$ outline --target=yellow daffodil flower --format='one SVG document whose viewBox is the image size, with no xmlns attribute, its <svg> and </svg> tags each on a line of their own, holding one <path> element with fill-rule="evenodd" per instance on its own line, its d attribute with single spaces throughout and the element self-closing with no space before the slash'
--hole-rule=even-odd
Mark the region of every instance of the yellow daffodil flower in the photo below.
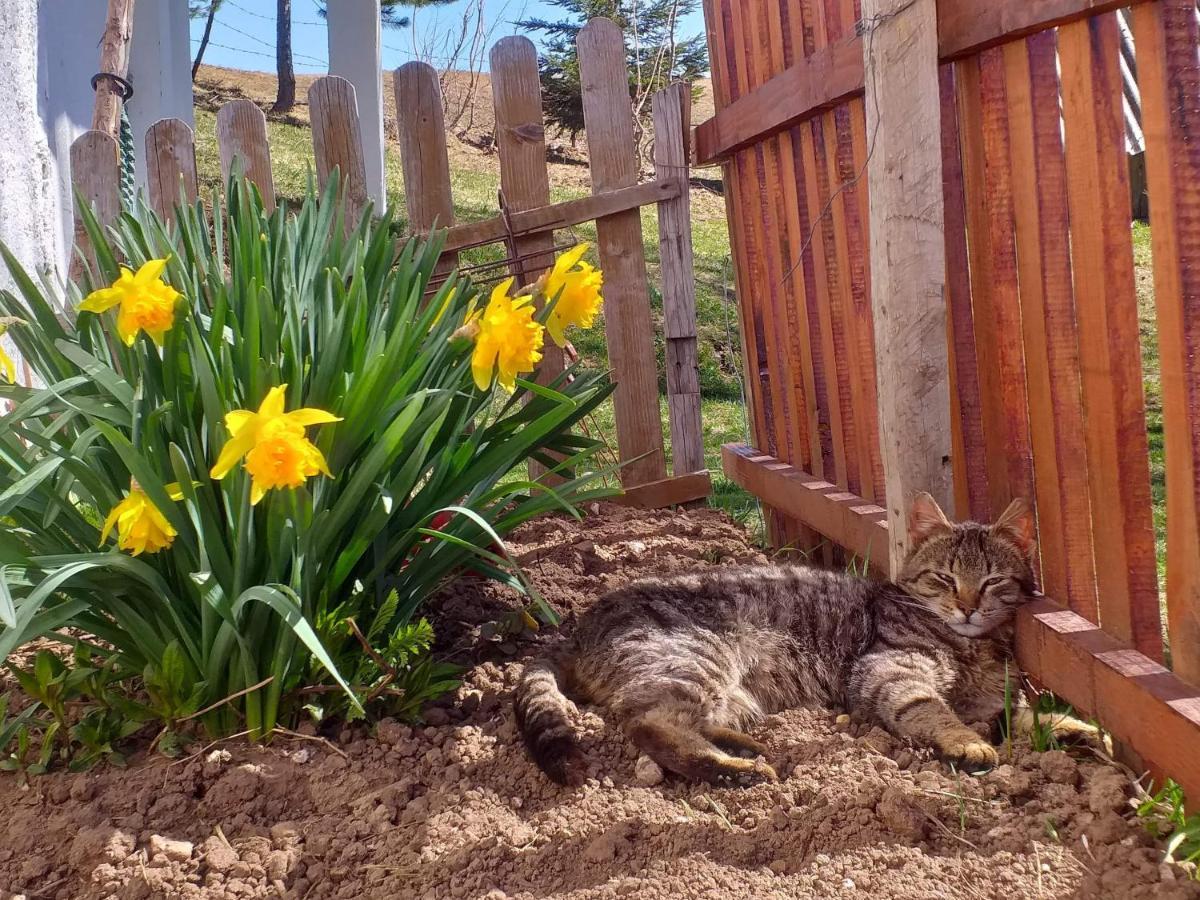
<svg viewBox="0 0 1200 900">
<path fill-rule="evenodd" d="M 555 343 L 561 347 L 566 344 L 565 332 L 570 326 L 591 327 L 603 301 L 601 294 L 603 274 L 581 258 L 590 247 L 586 242 L 569 250 L 557 259 L 554 266 L 543 278 L 545 296 L 550 303 L 558 298 L 548 318 L 546 327 Z"/>
<path fill-rule="evenodd" d="M 14 361 L 5 351 L 2 344 L 0 344 L 0 373 L 2 373 L 8 382 L 16 384 L 16 369 Z M 6 333 L 8 326 L 8 322 L 0 321 L 0 338 Z"/>
<path fill-rule="evenodd" d="M 115 525 L 118 535 L 118 547 L 137 556 L 143 553 L 155 553 L 172 545 L 177 533 L 159 509 L 153 504 L 145 493 L 134 483 L 126 497 L 111 510 L 102 527 L 100 546 L 105 544 Z M 179 484 L 173 483 L 164 486 L 171 499 L 178 501 L 184 497 Z"/>
<path fill-rule="evenodd" d="M 154 259 L 141 266 L 136 274 L 127 268 L 121 266 L 121 274 L 112 286 L 94 291 L 81 303 L 80 310 L 100 314 L 118 305 L 117 329 L 119 336 L 127 346 L 132 346 L 139 331 L 145 331 L 156 344 L 162 345 L 164 333 L 173 327 L 176 302 L 181 295 L 161 278 L 168 259 Z"/>
<path fill-rule="evenodd" d="M 515 378 L 519 373 L 532 372 L 543 356 L 540 351 L 544 343 L 544 327 L 534 320 L 534 307 L 530 296 L 513 297 L 508 294 L 515 280 L 510 278 L 493 288 L 487 308 L 469 313 L 463 330 L 474 335 L 475 345 L 472 357 L 472 371 L 476 385 L 482 391 L 490 387 L 494 371 L 498 372 L 499 383 L 510 392 L 515 389 Z"/>
<path fill-rule="evenodd" d="M 270 389 L 257 411 L 235 410 L 226 415 L 225 422 L 231 437 L 222 450 L 210 476 L 220 481 L 245 456 L 245 467 L 252 477 L 251 504 L 256 505 L 269 489 L 281 487 L 298 488 L 309 477 L 319 473 L 332 477 L 324 456 L 305 435 L 304 429 L 308 426 L 342 421 L 337 417 L 321 409 L 303 408 L 288 413 L 284 412 L 286 384 Z"/>
</svg>

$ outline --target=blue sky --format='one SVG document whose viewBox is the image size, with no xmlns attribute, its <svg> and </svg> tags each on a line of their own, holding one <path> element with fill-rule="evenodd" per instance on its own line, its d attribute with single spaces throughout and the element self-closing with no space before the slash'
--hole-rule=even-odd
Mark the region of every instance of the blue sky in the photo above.
<svg viewBox="0 0 1200 900">
<path fill-rule="evenodd" d="M 217 16 L 205 58 L 206 63 L 240 69 L 274 71 L 275 0 L 226 0 Z M 442 7 L 422 10 L 415 15 L 415 29 L 385 29 L 383 33 L 383 67 L 390 70 L 414 58 L 413 45 L 432 47 L 428 52 L 435 55 L 444 38 L 461 20 L 462 11 L 471 0 L 460 0 Z M 300 73 L 324 73 L 327 69 L 327 40 L 324 22 L 318 18 L 315 0 L 293 0 L 293 52 L 296 71 Z M 560 18 L 562 11 L 541 0 L 484 0 L 488 25 L 493 28 L 492 41 L 518 31 L 513 22 L 528 17 Z M 688 35 L 704 33 L 702 14 L 698 11 L 684 20 L 680 33 Z M 193 54 L 203 31 L 203 19 L 191 22 Z"/>
</svg>

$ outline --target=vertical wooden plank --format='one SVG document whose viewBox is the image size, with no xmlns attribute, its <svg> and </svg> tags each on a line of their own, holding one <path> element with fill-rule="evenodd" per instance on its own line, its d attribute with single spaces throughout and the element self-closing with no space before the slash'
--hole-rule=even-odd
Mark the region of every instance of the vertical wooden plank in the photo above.
<svg viewBox="0 0 1200 900">
<path fill-rule="evenodd" d="M 956 66 L 943 65 L 939 71 L 942 133 L 943 190 L 947 268 L 947 302 L 949 318 L 949 357 L 951 361 L 952 434 L 957 518 L 986 520 L 988 508 L 987 472 L 972 298 L 967 236 L 967 215 L 956 99 Z"/>
<path fill-rule="evenodd" d="M 1061 123 L 1056 34 L 1050 30 L 1027 38 L 1033 126 L 1033 170 L 1036 174 L 1041 281 L 1046 355 L 1059 488 L 1066 581 L 1065 597 L 1072 610 L 1094 621 L 1098 619 L 1087 456 L 1080 381 L 1078 335 L 1071 258 L 1067 195 L 1067 175 Z M 1043 477 L 1039 468 L 1039 488 Z"/>
<path fill-rule="evenodd" d="M 397 115 L 397 137 L 400 150 L 409 230 L 415 233 L 426 233 L 436 227 L 443 228 L 453 225 L 455 220 L 440 87 L 436 70 L 426 62 L 410 62 L 396 69 L 393 75 L 393 85 Z M 444 274 L 457 265 L 458 253 L 446 253 L 439 262 L 438 273 Z"/>
<path fill-rule="evenodd" d="M 617 385 L 614 397 L 618 445 L 623 462 L 622 483 L 628 486 L 664 479 L 666 472 L 650 309 L 639 211 L 633 210 L 597 221 L 599 253 L 605 276 L 606 309 L 605 313 L 610 359 Z M 622 35 L 615 23 L 603 18 L 591 20 L 580 32 L 577 42 L 594 192 L 628 186 L 638 181 L 632 115 L 627 87 L 626 59 Z"/>
<path fill-rule="evenodd" d="M 267 135 L 265 115 L 260 108 L 249 100 L 239 99 L 225 104 L 219 111 L 217 117 L 217 133 L 223 178 L 228 182 L 235 160 L 240 160 L 242 174 L 259 189 L 266 212 L 273 212 L 276 206 L 270 151 Z"/>
<path fill-rule="evenodd" d="M 925 490 L 948 509 L 953 499 L 951 470 L 950 413 L 946 335 L 945 272 L 936 15 L 935 0 L 864 0 L 867 126 L 876 144 L 868 163 L 873 305 L 879 368 L 879 400 L 892 571 L 896 573 L 908 552 L 907 520 L 913 492 Z"/>
<path fill-rule="evenodd" d="M 685 124 L 690 118 L 691 93 L 689 84 L 677 83 L 655 94 L 652 101 L 655 142 L 654 149 L 656 177 L 678 179 L 681 188 L 679 197 L 658 203 L 659 239 L 667 362 L 667 379 L 673 472 L 676 476 L 705 469 L 701 418 L 696 325 L 694 264 L 691 231 L 688 157 L 685 145 Z"/>
<path fill-rule="evenodd" d="M 198 195 L 197 173 L 192 129 L 181 119 L 170 118 L 159 120 L 148 129 L 145 140 L 148 188 L 151 206 L 168 222 L 174 222 L 176 206 L 181 202 L 193 203 Z"/>
<path fill-rule="evenodd" d="M 115 138 L 103 131 L 91 130 L 85 132 L 72 143 L 70 150 L 71 176 L 74 189 L 79 196 L 78 202 L 90 205 L 102 227 L 112 224 L 120 213 L 119 147 Z M 82 260 L 94 265 L 95 261 L 81 217 L 75 216 L 75 244 L 78 251 L 72 262 L 72 277 L 78 277 L 82 270 Z"/>
<path fill-rule="evenodd" d="M 111 73 L 124 79 L 128 75 L 130 48 L 133 32 L 134 0 L 108 0 L 104 31 L 101 37 L 99 65 L 98 72 Z M 112 79 L 100 79 L 96 85 L 92 129 L 104 132 L 115 139 L 118 134 L 123 101 L 120 89 Z"/>
<path fill-rule="evenodd" d="M 1017 275 L 1019 279 L 1020 305 L 1015 318 L 1024 346 L 1022 379 L 1027 388 L 1023 401 L 1028 410 L 1026 445 L 1031 455 L 1031 468 L 1036 470 L 1036 506 L 1042 589 L 1055 597 L 1065 597 L 1067 584 L 1063 542 L 1059 469 L 1054 436 L 1054 422 L 1045 325 L 1041 254 L 1041 234 L 1038 205 L 1038 186 L 1034 140 L 1031 77 L 1026 42 L 1019 40 L 987 52 L 991 62 L 984 68 L 998 70 L 988 77 L 1002 79 L 1007 110 L 1004 119 L 1008 148 L 1008 200 L 1013 218 Z M 1028 489 L 1035 487 L 1031 470 Z"/>
<path fill-rule="evenodd" d="M 1126 159 L 1118 32 L 1114 12 L 1059 28 L 1070 219 L 1090 481 L 1098 577 L 1100 622 L 1104 629 L 1154 659 L 1162 659 L 1162 652 L 1140 351 L 1130 227 L 1131 210 Z"/>
<path fill-rule="evenodd" d="M 1133 9 L 1147 159 L 1166 453 L 1167 505 L 1167 601 L 1171 658 L 1174 671 L 1193 685 L 1200 684 L 1200 69 L 1196 49 L 1200 34 L 1192 0 L 1162 0 Z"/>
<path fill-rule="evenodd" d="M 986 203 L 991 254 L 990 301 L 999 377 L 1000 401 L 1004 426 L 1001 436 L 1007 472 L 1008 501 L 1019 496 L 1034 504 L 1032 453 L 1029 435 L 1028 406 L 1022 337 L 1014 222 L 1014 209 L 1003 48 L 993 48 L 980 54 L 980 89 L 985 165 L 985 192 L 975 200 Z"/>
<path fill-rule="evenodd" d="M 986 504 L 974 514 L 983 521 L 989 521 L 1003 509 L 1011 496 L 1003 447 L 1004 422 L 1000 399 L 999 368 L 994 330 L 995 318 L 991 311 L 992 258 L 987 207 L 983 200 L 986 190 L 979 57 L 975 56 L 956 64 L 959 127 L 965 194 L 969 268 L 973 316 L 973 337 L 978 370 L 988 494 Z"/>
<path fill-rule="evenodd" d="M 335 168 L 339 171 L 339 191 L 344 204 L 347 230 L 356 227 L 370 201 L 367 191 L 365 163 L 355 88 L 347 79 L 336 76 L 325 76 L 315 81 L 310 88 L 308 94 L 314 151 L 319 185 L 323 190 Z"/>
<path fill-rule="evenodd" d="M 508 207 L 515 213 L 550 203 L 550 191 L 536 50 L 529 38 L 515 36 L 502 39 L 491 50 L 490 61 L 502 190 Z M 554 238 L 551 232 L 518 237 L 514 242 L 518 257 L 528 257 L 514 266 L 512 273 L 523 284 L 533 281 L 546 269 L 553 265 Z M 550 383 L 564 370 L 563 351 L 548 340 L 538 370 L 538 380 L 542 383 Z"/>
</svg>

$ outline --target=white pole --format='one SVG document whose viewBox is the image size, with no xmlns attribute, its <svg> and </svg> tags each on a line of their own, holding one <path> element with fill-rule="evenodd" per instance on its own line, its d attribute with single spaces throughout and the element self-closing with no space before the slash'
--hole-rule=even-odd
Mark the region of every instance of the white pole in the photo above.
<svg viewBox="0 0 1200 900">
<path fill-rule="evenodd" d="M 193 99 L 191 75 L 191 49 L 187 0 L 143 0 L 135 5 L 133 35 L 130 51 L 129 78 L 134 87 L 134 97 L 128 104 L 128 113 L 134 137 L 137 182 L 145 185 L 146 171 L 144 144 L 146 131 L 157 121 L 164 118 L 178 118 L 194 126 Z"/>
<path fill-rule="evenodd" d="M 385 175 L 380 0 L 338 0 L 328 4 L 329 73 L 347 79 L 355 87 L 364 155 L 367 191 L 377 210 L 382 210 L 386 202 Z"/>
</svg>

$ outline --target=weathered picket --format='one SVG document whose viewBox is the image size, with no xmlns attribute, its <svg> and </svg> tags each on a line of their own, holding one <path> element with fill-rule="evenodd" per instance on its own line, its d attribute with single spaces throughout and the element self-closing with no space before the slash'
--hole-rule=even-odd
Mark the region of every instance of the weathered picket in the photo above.
<svg viewBox="0 0 1200 900">
<path fill-rule="evenodd" d="M 498 215 L 484 221 L 456 224 L 438 75 L 429 65 L 414 62 L 395 70 L 393 81 L 398 115 L 397 130 L 410 230 L 415 233 L 448 228 L 439 276 L 455 267 L 461 250 L 499 242 L 507 248 L 503 263 L 522 285 L 533 281 L 552 264 L 557 249 L 554 231 L 592 220 L 597 223 L 600 262 L 605 274 L 605 319 L 615 391 L 616 439 L 626 503 L 658 507 L 701 499 L 711 491 L 703 457 L 688 186 L 689 89 L 679 84 L 654 97 L 658 130 L 655 180 L 639 184 L 631 107 L 623 90 L 624 64 L 621 35 L 611 23 L 597 20 L 586 28 L 580 42 L 593 163 L 593 196 L 552 204 L 536 52 L 530 40 L 505 37 L 492 49 L 491 68 L 501 182 Z M 354 86 L 340 77 L 318 78 L 309 91 L 316 175 L 322 187 L 337 169 L 348 227 L 359 220 L 369 203 Z M 198 194 L 193 132 L 181 121 L 162 120 L 145 137 L 149 203 L 170 220 L 180 198 L 192 203 Z M 217 114 L 217 139 L 224 178 L 238 167 L 260 191 L 269 210 L 276 202 L 265 114 L 244 98 L 224 105 Z M 672 437 L 673 474 L 669 477 L 660 411 L 654 336 L 639 208 L 657 204 L 660 222 L 669 417 Z M 118 158 L 115 140 L 100 132 L 87 132 L 75 145 L 73 179 L 106 225 L 119 213 Z M 565 353 L 548 341 L 538 373 L 539 380 L 550 381 L 563 371 Z M 543 468 L 534 464 L 533 477 L 545 477 Z M 86 254 L 86 234 L 76 238 Z"/>
<path fill-rule="evenodd" d="M 1200 537 L 1200 401 L 1200 105 L 1180 99 L 1200 97 L 1195 0 L 1068 0 L 998 4 L 982 0 L 705 0 L 717 114 L 696 129 L 696 161 L 724 165 L 755 444 L 725 448 L 725 471 L 768 503 L 770 535 L 780 545 L 829 540 L 886 571 L 886 554 L 903 552 L 903 507 L 914 489 L 932 490 L 966 515 L 987 520 L 1018 494 L 1037 506 L 1040 577 L 1046 596 L 1023 611 L 1018 627 L 1019 661 L 1037 680 L 1101 722 L 1156 770 L 1169 772 L 1200 800 Z M 1167 458 L 1166 634 L 1173 672 L 1165 669 L 1133 251 L 1122 54 L 1131 42 L 1116 12 L 1129 5 L 1145 140 Z"/>
</svg>

